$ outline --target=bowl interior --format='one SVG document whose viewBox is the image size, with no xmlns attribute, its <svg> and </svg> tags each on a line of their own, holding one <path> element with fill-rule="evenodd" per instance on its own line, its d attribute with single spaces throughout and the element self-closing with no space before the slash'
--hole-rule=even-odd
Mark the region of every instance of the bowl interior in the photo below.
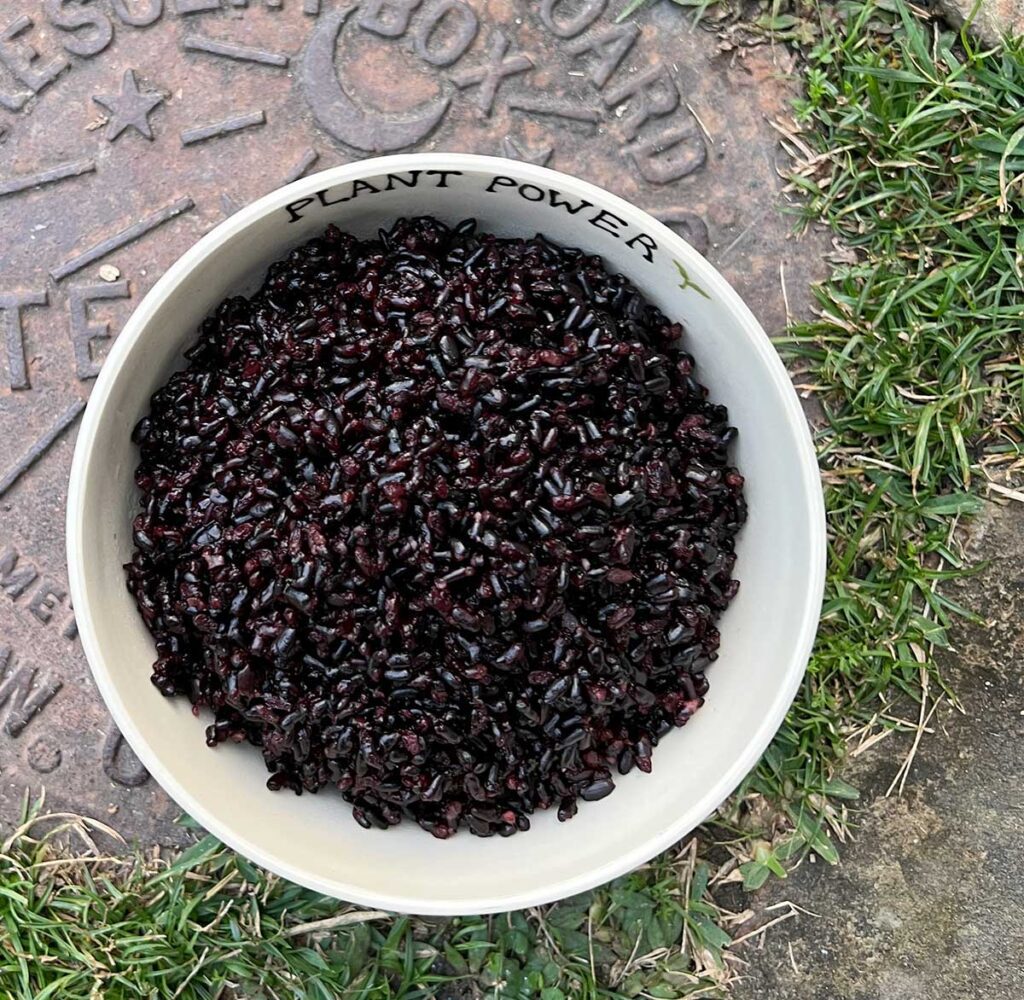
<svg viewBox="0 0 1024 1000">
<path fill-rule="evenodd" d="M 820 601 L 824 535 L 816 471 L 804 420 L 785 373 L 764 334 L 731 289 L 695 252 L 643 213 L 588 185 L 536 167 L 475 157 L 411 156 L 355 164 L 309 178 L 238 213 L 184 256 L 145 300 L 117 341 L 98 382 L 79 438 L 69 509 L 69 550 L 75 605 L 87 654 L 113 716 L 146 766 L 187 811 L 233 847 L 293 880 L 355 902 L 426 913 L 480 912 L 532 904 L 580 891 L 641 863 L 703 820 L 736 786 L 777 728 L 803 673 Z M 164 699 L 149 682 L 154 647 L 125 587 L 123 564 L 131 557 L 131 522 L 138 501 L 132 478 L 137 456 L 129 435 L 153 392 L 182 361 L 202 318 L 227 295 L 254 288 L 268 264 L 331 223 L 365 236 L 399 216 L 426 212 L 453 223 L 472 215 L 482 228 L 506 235 L 544 233 L 554 241 L 587 248 L 630 277 L 665 314 L 685 322 L 701 380 L 740 430 L 734 460 L 746 477 L 750 517 L 739 543 L 740 592 L 722 621 L 721 657 L 708 673 L 711 687 L 706 705 L 683 730 L 672 732 L 656 750 L 652 775 L 629 774 L 607 800 L 582 806 L 573 821 L 560 825 L 553 814 L 536 815 L 531 832 L 503 840 L 461 835 L 441 843 L 409 823 L 386 832 L 359 829 L 339 794 L 269 793 L 261 754 L 249 746 L 205 747 L 203 719 L 195 719 L 185 699 Z"/>
</svg>

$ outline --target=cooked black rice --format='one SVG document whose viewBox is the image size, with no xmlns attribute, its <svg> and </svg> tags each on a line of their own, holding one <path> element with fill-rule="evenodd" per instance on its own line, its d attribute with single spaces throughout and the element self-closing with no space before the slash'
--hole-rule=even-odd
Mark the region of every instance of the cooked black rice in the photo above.
<svg viewBox="0 0 1024 1000">
<path fill-rule="evenodd" d="M 613 791 L 615 775 L 651 770 L 654 745 L 700 707 L 720 639 L 714 623 L 736 592 L 734 539 L 746 517 L 742 476 L 729 465 L 729 415 L 696 380 L 684 332 L 596 256 L 535 239 L 506 239 L 426 218 L 400 221 L 371 241 L 332 228 L 273 265 L 256 295 L 227 299 L 203 324 L 185 367 L 156 392 L 134 435 L 141 456 L 136 478 L 141 497 L 128 583 L 157 647 L 153 684 L 215 714 L 206 742 L 248 741 L 262 748 L 272 789 L 340 789 L 362 826 L 389 827 L 408 817 L 440 838 L 464 827 L 481 836 L 526 830 L 534 810 L 555 807 L 561 820 Z"/>
</svg>

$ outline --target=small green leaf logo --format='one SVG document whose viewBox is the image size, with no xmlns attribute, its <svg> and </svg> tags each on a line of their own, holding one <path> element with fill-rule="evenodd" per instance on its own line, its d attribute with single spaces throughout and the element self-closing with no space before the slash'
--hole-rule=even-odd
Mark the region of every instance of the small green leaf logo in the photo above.
<svg viewBox="0 0 1024 1000">
<path fill-rule="evenodd" d="M 692 289 L 710 301 L 710 297 L 706 291 L 694 282 L 693 282 L 684 266 L 678 261 L 674 261 L 675 266 L 683 280 L 678 287 L 683 290 Z"/>
</svg>

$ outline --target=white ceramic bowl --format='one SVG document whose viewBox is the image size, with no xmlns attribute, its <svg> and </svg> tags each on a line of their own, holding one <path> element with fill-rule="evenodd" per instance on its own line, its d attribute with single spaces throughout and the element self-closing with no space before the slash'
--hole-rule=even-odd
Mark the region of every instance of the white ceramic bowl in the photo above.
<svg viewBox="0 0 1024 1000">
<path fill-rule="evenodd" d="M 699 824 L 728 796 L 757 761 L 782 721 L 803 676 L 817 624 L 824 576 L 825 528 L 817 466 L 804 416 L 786 372 L 759 323 L 718 272 L 678 236 L 639 209 L 588 183 L 534 165 L 481 156 L 412 154 L 366 160 L 317 174 L 274 192 L 225 220 L 174 264 L 147 295 L 116 340 L 97 381 L 79 433 L 71 475 L 67 519 L 70 584 L 81 638 L 98 687 L 120 729 L 145 766 L 177 803 L 211 832 L 252 860 L 302 885 L 360 904 L 423 914 L 481 913 L 540 904 L 586 890 L 646 862 Z M 653 774 L 633 773 L 617 782 L 616 793 L 597 803 L 582 803 L 576 819 L 560 824 L 552 812 L 535 815 L 531 831 L 508 839 L 459 836 L 439 842 L 411 823 L 384 832 L 359 828 L 339 794 L 269 793 L 261 753 L 248 746 L 206 747 L 203 727 L 184 698 L 166 699 L 149 682 L 154 647 L 124 583 L 137 497 L 132 475 L 138 457 L 129 436 L 154 390 L 179 366 L 202 318 L 227 295 L 254 289 L 268 264 L 333 223 L 362 236 L 401 216 L 430 213 L 452 223 L 473 215 L 482 229 L 512 236 L 542 232 L 557 242 L 587 248 L 630 277 L 664 313 L 685 323 L 699 375 L 740 430 L 734 460 L 745 475 L 750 517 L 738 544 L 739 594 L 721 621 L 721 656 L 711 670 L 708 702 L 684 729 L 671 733 L 655 751 Z"/>
</svg>

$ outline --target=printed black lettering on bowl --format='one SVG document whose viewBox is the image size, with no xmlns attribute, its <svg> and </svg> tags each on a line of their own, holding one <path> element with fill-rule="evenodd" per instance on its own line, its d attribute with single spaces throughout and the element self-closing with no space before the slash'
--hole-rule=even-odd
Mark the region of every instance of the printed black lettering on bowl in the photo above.
<svg viewBox="0 0 1024 1000">
<path fill-rule="evenodd" d="M 553 807 L 561 820 L 611 793 L 619 775 L 650 770 L 656 743 L 701 707 L 720 638 L 714 623 L 736 592 L 734 540 L 746 517 L 742 480 L 726 454 L 736 431 L 696 378 L 683 329 L 647 302 L 631 283 L 582 250 L 479 233 L 471 220 L 454 227 L 419 217 L 363 242 L 333 227 L 272 265 L 256 295 L 227 299 L 203 324 L 186 366 L 157 391 L 134 436 L 142 457 L 135 478 L 141 493 L 128 584 L 157 647 L 153 684 L 215 714 L 206 742 L 247 741 L 262 748 L 272 789 L 340 789 L 359 824 L 384 828 L 409 818 L 442 839 L 463 828 L 482 836 L 527 830 L 534 811 Z"/>
</svg>

